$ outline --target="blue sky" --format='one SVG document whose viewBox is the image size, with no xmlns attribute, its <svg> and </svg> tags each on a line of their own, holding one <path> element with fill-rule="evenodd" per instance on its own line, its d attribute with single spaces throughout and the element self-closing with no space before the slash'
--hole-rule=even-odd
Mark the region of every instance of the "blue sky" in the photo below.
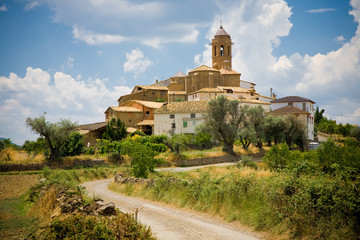
<svg viewBox="0 0 360 240">
<path fill-rule="evenodd" d="M 57 121 L 61 118 L 67 118 L 80 124 L 103 121 L 105 108 L 116 103 L 118 97 L 131 91 L 134 85 L 149 84 L 165 79 L 180 71 L 186 72 L 202 64 L 211 65 L 211 56 L 209 44 L 221 22 L 235 43 L 233 47 L 233 69 L 242 73 L 241 79 L 256 83 L 256 91 L 268 96 L 270 87 L 281 97 L 295 95 L 310 98 L 331 118 L 339 122 L 360 124 L 360 23 L 360 0 L 223 0 L 184 0 L 180 1 L 108 0 L 99 1 L 47 0 L 30 1 L 22 0 L 0 1 L 0 136 L 10 138 L 16 143 L 21 144 L 27 139 L 33 139 L 37 137 L 25 127 L 25 117 L 37 117 L 46 111 L 49 121 Z"/>
</svg>

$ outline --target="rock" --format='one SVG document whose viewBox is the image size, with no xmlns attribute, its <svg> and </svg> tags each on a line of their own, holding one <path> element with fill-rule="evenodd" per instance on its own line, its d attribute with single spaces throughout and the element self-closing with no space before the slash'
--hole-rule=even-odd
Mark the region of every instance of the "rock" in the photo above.
<svg viewBox="0 0 360 240">
<path fill-rule="evenodd" d="M 99 214 L 104 215 L 114 215 L 116 213 L 115 208 L 115 204 L 111 202 L 107 204 L 106 204 L 98 209 Z"/>
</svg>

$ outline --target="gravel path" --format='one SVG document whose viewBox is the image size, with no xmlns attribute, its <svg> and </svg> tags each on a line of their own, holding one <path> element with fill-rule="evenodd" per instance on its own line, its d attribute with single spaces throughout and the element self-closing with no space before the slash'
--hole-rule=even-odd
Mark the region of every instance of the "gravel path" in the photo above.
<svg viewBox="0 0 360 240">
<path fill-rule="evenodd" d="M 113 179 L 107 179 L 88 182 L 82 185 L 86 187 L 89 196 L 95 196 L 103 198 L 105 202 L 113 202 L 121 211 L 125 212 L 134 213 L 137 208 L 139 210 L 138 217 L 141 223 L 151 226 L 152 231 L 158 239 L 175 240 L 179 239 L 190 240 L 199 240 L 203 239 L 209 240 L 216 239 L 223 240 L 227 239 L 236 240 L 261 240 L 253 234 L 248 233 L 234 226 L 234 224 L 227 223 L 221 220 L 218 220 L 203 214 L 173 207 L 163 204 L 149 201 L 142 199 L 125 196 L 111 191 L 107 189 L 107 186 Z"/>
</svg>

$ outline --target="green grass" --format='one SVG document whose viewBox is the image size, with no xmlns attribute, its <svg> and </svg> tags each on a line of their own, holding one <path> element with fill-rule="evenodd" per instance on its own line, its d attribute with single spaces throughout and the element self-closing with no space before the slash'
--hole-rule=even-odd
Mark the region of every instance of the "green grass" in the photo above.
<svg viewBox="0 0 360 240">
<path fill-rule="evenodd" d="M 0 232 L 1 236 L 0 238 L 5 239 L 18 239 L 26 237 L 37 225 L 38 223 L 36 219 L 32 217 L 27 215 L 28 210 L 31 205 L 25 200 L 26 196 L 25 194 L 18 197 L 13 198 L 9 199 L 4 199 L 0 201 Z"/>
</svg>

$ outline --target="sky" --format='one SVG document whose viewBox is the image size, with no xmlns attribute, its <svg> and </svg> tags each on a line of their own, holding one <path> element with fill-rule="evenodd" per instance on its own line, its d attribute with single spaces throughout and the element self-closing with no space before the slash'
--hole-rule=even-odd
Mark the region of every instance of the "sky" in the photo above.
<svg viewBox="0 0 360 240">
<path fill-rule="evenodd" d="M 257 92 L 269 96 L 271 87 L 279 98 L 294 95 L 312 99 L 320 109 L 325 109 L 325 115 L 339 123 L 360 124 L 360 0 L 173 0 L 97 0 L 0 0 L 0 137 L 9 138 L 16 144 L 23 144 L 25 140 L 33 140 L 38 137 L 24 124 L 27 117 L 39 117 L 45 112 L 48 121 L 56 122 L 64 118 L 82 124 L 105 121 L 104 111 L 111 105 L 117 105 L 117 99 L 122 95 L 130 93 L 135 85 L 148 85 L 170 77 L 179 71 L 186 73 L 202 64 L 211 66 L 211 48 L 209 44 L 221 24 L 234 41 L 232 61 L 233 69 L 241 73 L 241 79 L 255 83 Z"/>
</svg>

